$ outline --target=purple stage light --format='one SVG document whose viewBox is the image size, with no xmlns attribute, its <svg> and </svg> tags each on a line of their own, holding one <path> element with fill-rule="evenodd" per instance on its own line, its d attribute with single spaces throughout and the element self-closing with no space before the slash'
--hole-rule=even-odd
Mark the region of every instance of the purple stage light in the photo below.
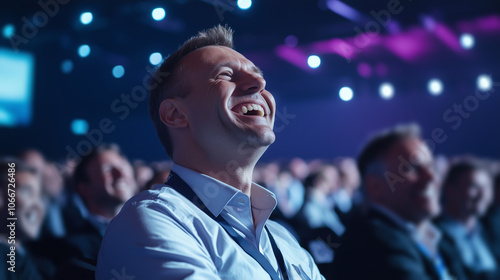
<svg viewBox="0 0 500 280">
<path fill-rule="evenodd" d="M 365 78 L 367 78 L 371 76 L 372 74 L 372 69 L 370 65 L 364 62 L 360 62 L 357 67 L 357 72 L 358 70 L 359 75 Z"/>
<path fill-rule="evenodd" d="M 278 46 L 275 50 L 276 54 L 280 57 L 296 66 L 305 70 L 311 70 L 307 63 L 308 56 L 304 54 L 299 50 L 294 48 L 287 47 L 282 45 L 283 46 Z"/>
<path fill-rule="evenodd" d="M 334 12 L 346 18 L 355 22 L 362 22 L 363 20 L 363 15 L 359 12 L 353 8 L 339 0 L 328 0 L 326 4 L 329 9 Z"/>
</svg>

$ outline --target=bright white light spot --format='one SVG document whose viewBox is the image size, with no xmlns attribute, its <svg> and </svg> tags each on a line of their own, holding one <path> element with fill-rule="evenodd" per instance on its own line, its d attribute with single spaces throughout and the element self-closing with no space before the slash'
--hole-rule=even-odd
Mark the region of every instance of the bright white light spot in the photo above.
<svg viewBox="0 0 500 280">
<path fill-rule="evenodd" d="M 87 57 L 89 55 L 91 51 L 90 46 L 85 44 L 86 45 L 81 45 L 78 49 L 78 53 L 80 57 Z"/>
<path fill-rule="evenodd" d="M 465 33 L 460 36 L 460 42 L 461 46 L 465 49 L 470 49 L 474 46 L 475 42 L 475 41 L 474 37 L 471 34 Z"/>
<path fill-rule="evenodd" d="M 429 92 L 433 95 L 439 95 L 441 94 L 443 90 L 443 86 L 442 82 L 438 79 L 431 79 L 428 83 L 427 87 Z"/>
<path fill-rule="evenodd" d="M 307 62 L 310 68 L 317 68 L 319 67 L 321 63 L 321 59 L 317 56 L 315 55 L 311 55 L 310 57 L 309 55 Z"/>
<path fill-rule="evenodd" d="M 382 98 L 387 100 L 392 98 L 394 95 L 394 88 L 392 84 L 387 82 L 383 83 L 382 83 L 379 88 L 379 93 Z"/>
<path fill-rule="evenodd" d="M 237 3 L 238 7 L 243 10 L 249 9 L 251 7 L 252 3 L 252 1 L 250 0 L 238 0 Z"/>
<path fill-rule="evenodd" d="M 150 54 L 149 60 L 152 65 L 157 65 L 161 62 L 163 58 L 161 54 L 162 53 L 157 52 Z"/>
<path fill-rule="evenodd" d="M 152 18 L 157 21 L 160 21 L 164 19 L 166 14 L 165 10 L 162 8 L 155 8 L 152 12 Z"/>
<path fill-rule="evenodd" d="M 2 34 L 4 38 L 9 39 L 13 37 L 15 33 L 15 27 L 14 25 L 9 23 L 9 24 L 4 25 L 2 29 Z"/>
<path fill-rule="evenodd" d="M 478 89 L 482 91 L 489 91 L 492 87 L 492 81 L 491 76 L 484 74 L 480 74 L 482 75 L 479 75 L 476 82 L 477 86 Z"/>
<path fill-rule="evenodd" d="M 125 70 L 123 66 L 121 65 L 117 65 L 113 67 L 112 71 L 112 75 L 116 78 L 118 79 L 119 78 L 123 77 L 124 73 L 125 75 Z"/>
<path fill-rule="evenodd" d="M 89 126 L 87 121 L 82 119 L 74 119 L 71 124 L 71 131 L 76 135 L 82 135 L 87 133 L 88 131 Z"/>
<path fill-rule="evenodd" d="M 85 25 L 90 24 L 92 22 L 93 18 L 93 14 L 90 12 L 85 12 L 81 14 L 80 19 L 81 23 Z"/>
<path fill-rule="evenodd" d="M 67 59 L 67 60 L 62 61 L 61 66 L 61 71 L 65 74 L 66 74 L 70 73 L 73 69 L 73 62 L 71 60 Z"/>
<path fill-rule="evenodd" d="M 353 92 L 351 88 L 347 87 L 342 87 L 339 91 L 339 97 L 344 101 L 350 101 L 353 97 Z"/>
</svg>

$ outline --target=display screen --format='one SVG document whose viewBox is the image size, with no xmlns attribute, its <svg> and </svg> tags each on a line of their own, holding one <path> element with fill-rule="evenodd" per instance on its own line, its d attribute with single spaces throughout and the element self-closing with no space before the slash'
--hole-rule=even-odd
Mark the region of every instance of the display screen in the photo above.
<svg viewBox="0 0 500 280">
<path fill-rule="evenodd" d="M 30 124 L 32 115 L 32 99 L 33 83 L 34 59 L 32 54 L 0 48 L 0 126 L 26 126 Z"/>
</svg>

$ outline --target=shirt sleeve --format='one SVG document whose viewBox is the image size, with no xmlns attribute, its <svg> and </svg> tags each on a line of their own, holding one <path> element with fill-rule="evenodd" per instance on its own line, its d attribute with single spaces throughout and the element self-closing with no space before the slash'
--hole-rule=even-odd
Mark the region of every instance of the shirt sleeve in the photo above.
<svg viewBox="0 0 500 280">
<path fill-rule="evenodd" d="M 187 215 L 178 215 L 174 209 L 159 202 L 150 201 L 137 206 L 131 205 L 120 213 L 110 224 L 104 237 L 98 259 L 96 274 L 96 280 L 123 279 L 220 279 L 214 263 L 209 254 L 203 247 L 200 240 L 192 234 L 196 227 Z"/>
</svg>

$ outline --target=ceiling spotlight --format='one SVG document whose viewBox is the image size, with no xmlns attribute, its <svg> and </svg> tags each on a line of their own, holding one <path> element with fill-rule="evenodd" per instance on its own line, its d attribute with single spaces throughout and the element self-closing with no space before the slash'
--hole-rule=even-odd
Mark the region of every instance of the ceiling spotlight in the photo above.
<svg viewBox="0 0 500 280">
<path fill-rule="evenodd" d="M 164 9 L 160 7 L 159 8 L 155 8 L 152 12 L 152 18 L 157 21 L 160 21 L 164 19 L 166 15 L 166 13 Z"/>
<path fill-rule="evenodd" d="M 353 97 L 353 90 L 349 87 L 342 87 L 339 91 L 339 97 L 344 101 L 350 101 Z"/>
<path fill-rule="evenodd" d="M 441 94 L 443 90 L 443 86 L 442 82 L 438 79 L 434 79 L 436 78 L 429 80 L 427 87 L 430 94 L 431 93 L 433 95 L 439 95 Z"/>
<path fill-rule="evenodd" d="M 67 74 L 69 74 L 73 69 L 73 62 L 71 60 L 67 59 L 63 61 L 62 61 L 61 65 L 61 69 L 62 73 Z"/>
<path fill-rule="evenodd" d="M 157 52 L 150 54 L 149 60 L 152 65 L 156 65 L 160 64 L 163 58 L 161 54 L 162 53 Z"/>
<path fill-rule="evenodd" d="M 81 14 L 80 18 L 80 22 L 85 25 L 90 24 L 92 22 L 93 18 L 93 14 L 90 12 L 85 12 Z"/>
<path fill-rule="evenodd" d="M 123 66 L 122 65 L 118 65 L 114 67 L 113 67 L 112 71 L 112 75 L 116 78 L 118 79 L 119 78 L 123 77 L 124 73 L 125 75 L 125 70 Z"/>
<path fill-rule="evenodd" d="M 85 45 L 81 45 L 78 49 L 78 53 L 80 57 L 86 57 L 90 54 L 91 50 L 89 45 L 83 44 Z"/>
<path fill-rule="evenodd" d="M 73 134 L 78 135 L 83 135 L 87 133 L 88 131 L 89 126 L 87 121 L 82 119 L 74 119 L 71 123 L 71 130 Z"/>
<path fill-rule="evenodd" d="M 392 84 L 387 82 L 383 83 L 382 83 L 379 88 L 379 93 L 382 98 L 387 100 L 391 99 L 394 95 L 394 88 Z"/>
<path fill-rule="evenodd" d="M 249 9 L 252 5 L 252 1 L 250 0 L 238 0 L 237 3 L 238 7 L 243 10 L 245 10 Z"/>
<path fill-rule="evenodd" d="M 475 42 L 475 41 L 474 37 L 471 34 L 465 33 L 460 36 L 460 45 L 465 49 L 470 49 L 474 46 Z"/>
<path fill-rule="evenodd" d="M 15 33 L 15 27 L 14 25 L 9 23 L 9 24 L 4 25 L 2 29 L 2 34 L 4 38 L 9 39 L 13 37 Z"/>
<path fill-rule="evenodd" d="M 482 74 L 477 77 L 477 79 L 476 84 L 478 89 L 482 91 L 488 91 L 492 89 L 492 85 L 493 83 L 490 75 Z"/>
<path fill-rule="evenodd" d="M 310 57 L 309 55 L 307 62 L 310 68 L 317 68 L 319 67 L 321 63 L 321 59 L 316 55 L 311 55 Z"/>
</svg>

